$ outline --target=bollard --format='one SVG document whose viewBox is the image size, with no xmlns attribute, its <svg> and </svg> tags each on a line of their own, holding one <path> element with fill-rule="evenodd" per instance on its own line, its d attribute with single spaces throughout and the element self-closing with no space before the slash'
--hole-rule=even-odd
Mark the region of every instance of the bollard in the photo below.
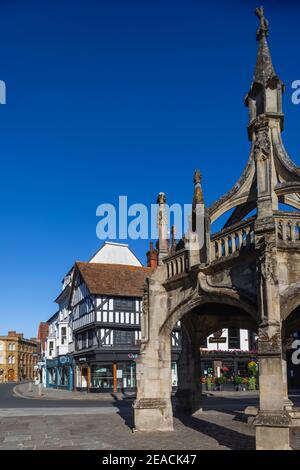
<svg viewBox="0 0 300 470">
<path fill-rule="evenodd" d="M 42 390 L 42 383 L 39 383 L 38 386 L 38 396 L 41 397 L 43 395 Z"/>
</svg>

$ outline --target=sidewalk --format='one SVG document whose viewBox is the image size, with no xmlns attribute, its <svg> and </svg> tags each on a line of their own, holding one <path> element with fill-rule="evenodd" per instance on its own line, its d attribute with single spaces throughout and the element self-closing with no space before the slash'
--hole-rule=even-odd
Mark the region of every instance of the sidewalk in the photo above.
<svg viewBox="0 0 300 470">
<path fill-rule="evenodd" d="M 112 401 L 116 397 L 118 400 L 134 398 L 136 396 L 133 394 L 124 394 L 120 392 L 114 393 L 92 393 L 73 391 L 53 389 L 54 388 L 46 388 L 42 387 L 42 396 L 39 396 L 39 390 L 37 385 L 32 384 L 32 391 L 29 390 L 29 383 L 23 383 L 21 384 L 17 384 L 14 388 L 14 394 L 19 397 L 29 399 L 39 399 L 43 400 L 47 399 L 52 400 L 75 400 L 108 401 Z"/>
<path fill-rule="evenodd" d="M 245 391 L 231 391 L 227 390 L 219 391 L 208 391 L 203 389 L 202 391 L 202 395 L 204 396 L 211 397 L 218 397 L 235 398 L 239 398 L 237 399 L 244 398 L 258 398 L 259 396 L 259 392 L 258 390 L 252 391 L 247 390 Z"/>
</svg>

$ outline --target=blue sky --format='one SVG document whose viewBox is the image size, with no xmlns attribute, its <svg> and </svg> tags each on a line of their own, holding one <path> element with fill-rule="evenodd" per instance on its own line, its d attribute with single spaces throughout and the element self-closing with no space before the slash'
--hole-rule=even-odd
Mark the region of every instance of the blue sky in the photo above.
<svg viewBox="0 0 300 470">
<path fill-rule="evenodd" d="M 119 195 L 127 195 L 129 204 L 139 202 L 149 205 L 160 191 L 166 192 L 169 202 L 191 203 L 193 170 L 198 167 L 202 170 L 205 201 L 209 204 L 230 188 L 243 170 L 249 151 L 246 130 L 248 113 L 242 102 L 252 80 L 257 47 L 255 36 L 258 22 L 253 13 L 258 1 L 216 1 L 212 3 L 193 0 L 134 0 L 1 0 L 0 77 L 7 85 L 7 105 L 0 105 L 1 205 L 0 254 L 1 270 L 0 334 L 14 328 L 28 336 L 36 335 L 39 322 L 50 317 L 57 310 L 53 300 L 59 292 L 61 278 L 76 260 L 87 260 L 102 243 L 96 236 L 96 207 L 103 202 L 117 203 Z M 270 24 L 269 42 L 276 71 L 286 85 L 284 108 L 286 115 L 284 141 L 288 151 L 296 163 L 300 165 L 299 119 L 300 107 L 291 103 L 292 82 L 300 78 L 299 52 L 300 32 L 298 25 L 300 8 L 296 1 L 277 1 L 266 0 L 264 4 Z M 144 262 L 148 241 L 129 241 L 130 246 Z"/>
</svg>

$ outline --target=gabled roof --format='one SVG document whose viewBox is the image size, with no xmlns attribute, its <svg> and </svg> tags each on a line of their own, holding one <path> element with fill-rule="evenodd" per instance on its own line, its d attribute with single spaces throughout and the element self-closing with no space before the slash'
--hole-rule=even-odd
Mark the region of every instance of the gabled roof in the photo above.
<svg viewBox="0 0 300 470">
<path fill-rule="evenodd" d="M 145 279 L 150 276 L 153 270 L 152 268 L 136 266 L 132 266 L 119 264 L 110 264 L 83 262 L 76 262 L 76 266 L 82 278 L 91 294 L 100 295 L 106 295 L 128 297 L 142 297 Z"/>
<path fill-rule="evenodd" d="M 106 241 L 98 251 L 93 255 L 89 261 L 91 263 L 95 263 L 118 264 L 136 266 L 142 267 L 141 263 L 134 253 L 131 250 L 127 244 L 115 243 Z"/>
</svg>

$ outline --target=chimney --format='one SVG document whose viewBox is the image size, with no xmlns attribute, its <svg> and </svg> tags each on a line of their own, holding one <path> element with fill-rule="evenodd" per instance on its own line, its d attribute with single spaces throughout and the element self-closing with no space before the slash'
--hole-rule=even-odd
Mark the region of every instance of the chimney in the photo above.
<svg viewBox="0 0 300 470">
<path fill-rule="evenodd" d="M 25 337 L 24 336 L 24 334 L 22 333 L 17 333 L 16 335 L 21 338 Z"/>
<path fill-rule="evenodd" d="M 16 331 L 8 331 L 8 336 L 17 336 L 17 335 Z"/>
<path fill-rule="evenodd" d="M 147 261 L 147 266 L 152 268 L 156 268 L 158 264 L 158 251 L 153 249 L 153 243 L 154 242 L 150 241 L 150 250 L 146 253 Z"/>
</svg>

